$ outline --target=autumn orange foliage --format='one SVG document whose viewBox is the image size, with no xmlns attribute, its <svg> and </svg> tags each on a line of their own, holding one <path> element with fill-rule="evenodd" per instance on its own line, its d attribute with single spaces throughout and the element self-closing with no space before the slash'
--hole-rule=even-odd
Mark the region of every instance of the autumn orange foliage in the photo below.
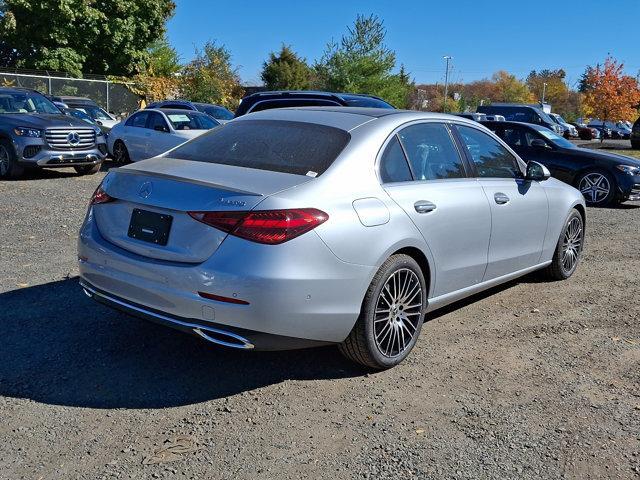
<svg viewBox="0 0 640 480">
<path fill-rule="evenodd" d="M 640 89 L 636 79 L 623 73 L 623 64 L 608 56 L 603 66 L 598 65 L 587 70 L 584 81 L 585 91 L 583 102 L 583 108 L 586 116 L 606 121 L 632 120 L 638 116 L 638 106 L 640 102 Z"/>
</svg>

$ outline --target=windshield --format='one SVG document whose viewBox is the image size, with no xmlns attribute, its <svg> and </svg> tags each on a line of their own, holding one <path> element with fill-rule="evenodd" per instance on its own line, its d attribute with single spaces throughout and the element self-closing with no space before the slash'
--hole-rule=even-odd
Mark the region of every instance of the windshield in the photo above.
<svg viewBox="0 0 640 480">
<path fill-rule="evenodd" d="M 42 95 L 35 92 L 26 92 L 0 92 L 0 114 L 6 113 L 13 114 L 63 114 L 51 101 Z"/>
<path fill-rule="evenodd" d="M 225 120 L 230 120 L 234 118 L 234 114 L 225 108 L 218 106 L 208 106 L 202 107 L 198 106 L 198 109 L 216 119 Z"/>
<path fill-rule="evenodd" d="M 215 120 L 204 114 L 193 112 L 181 112 L 179 113 L 166 113 L 167 117 L 175 130 L 208 130 L 219 125 Z"/>
<path fill-rule="evenodd" d="M 100 107 L 87 105 L 87 106 L 78 107 L 77 109 L 87 114 L 95 120 L 112 120 L 108 113 L 101 108 Z"/>
<path fill-rule="evenodd" d="M 94 122 L 90 116 L 84 112 L 81 111 L 77 109 L 69 108 L 65 108 L 64 112 L 69 115 L 82 120 L 88 123 L 93 124 L 94 124 Z"/>
<path fill-rule="evenodd" d="M 350 140 L 349 132 L 332 127 L 310 123 L 268 120 L 244 120 L 229 122 L 182 145 L 166 154 L 172 158 L 288 173 L 315 177 L 321 175 L 334 161 Z"/>
<path fill-rule="evenodd" d="M 541 128 L 537 131 L 557 146 L 564 148 L 576 148 L 576 146 L 572 143 L 561 136 L 552 131 L 545 128 Z"/>
</svg>

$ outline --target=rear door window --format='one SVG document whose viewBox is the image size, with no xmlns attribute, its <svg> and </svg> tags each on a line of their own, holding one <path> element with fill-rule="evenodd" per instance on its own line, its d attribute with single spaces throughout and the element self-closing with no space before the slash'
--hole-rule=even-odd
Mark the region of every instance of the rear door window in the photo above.
<svg viewBox="0 0 640 480">
<path fill-rule="evenodd" d="M 466 177 L 463 162 L 446 127 L 439 123 L 423 123 L 407 127 L 400 131 L 398 135 L 406 152 L 415 180 L 437 180 Z"/>
<path fill-rule="evenodd" d="M 380 165 L 380 175 L 382 183 L 388 183 L 410 181 L 413 179 L 405 156 L 397 136 L 396 134 L 388 144 L 381 158 Z"/>
<path fill-rule="evenodd" d="M 147 122 L 148 114 L 150 112 L 139 112 L 133 116 L 128 119 L 125 125 L 133 127 L 145 128 Z"/>
<path fill-rule="evenodd" d="M 168 155 L 173 158 L 288 173 L 315 177 L 321 175 L 334 161 L 350 140 L 350 134 L 342 129 L 310 123 L 274 120 L 245 120 L 231 122 L 202 135 L 171 151 Z"/>
<path fill-rule="evenodd" d="M 162 115 L 156 112 L 151 112 L 150 117 L 147 128 L 152 130 L 163 131 L 169 132 L 169 128 L 165 120 Z"/>
</svg>

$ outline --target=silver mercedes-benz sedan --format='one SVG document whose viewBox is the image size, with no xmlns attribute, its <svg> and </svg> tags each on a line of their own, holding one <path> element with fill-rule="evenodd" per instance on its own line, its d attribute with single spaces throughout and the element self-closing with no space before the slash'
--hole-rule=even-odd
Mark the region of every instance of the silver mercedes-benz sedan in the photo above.
<svg viewBox="0 0 640 480">
<path fill-rule="evenodd" d="M 372 368 L 384 369 L 403 361 L 416 342 L 426 313 L 493 286 L 542 268 L 550 279 L 567 279 L 576 269 L 584 242 L 585 209 L 583 196 L 577 190 L 550 177 L 545 167 L 533 161 L 526 165 L 504 142 L 476 122 L 447 115 L 393 110 L 326 107 L 270 110 L 246 115 L 155 158 L 111 170 L 93 196 L 79 239 L 80 282 L 86 293 L 98 301 L 131 314 L 195 334 L 212 343 L 240 349 L 283 349 L 335 343 L 348 358 Z"/>
</svg>

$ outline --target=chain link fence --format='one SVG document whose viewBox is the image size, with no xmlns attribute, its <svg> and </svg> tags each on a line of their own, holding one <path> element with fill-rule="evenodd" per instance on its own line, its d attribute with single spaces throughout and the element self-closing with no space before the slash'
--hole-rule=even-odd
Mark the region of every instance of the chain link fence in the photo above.
<svg viewBox="0 0 640 480">
<path fill-rule="evenodd" d="M 18 70 L 0 70 L 0 87 L 5 86 L 22 87 L 36 90 L 44 94 L 55 96 L 76 96 L 90 98 L 107 111 L 120 115 L 131 113 L 139 108 L 141 98 L 129 90 L 126 83 L 117 83 L 109 80 L 103 76 L 88 75 L 87 78 L 76 78 L 68 77 L 64 73 L 40 71 Z"/>
</svg>

